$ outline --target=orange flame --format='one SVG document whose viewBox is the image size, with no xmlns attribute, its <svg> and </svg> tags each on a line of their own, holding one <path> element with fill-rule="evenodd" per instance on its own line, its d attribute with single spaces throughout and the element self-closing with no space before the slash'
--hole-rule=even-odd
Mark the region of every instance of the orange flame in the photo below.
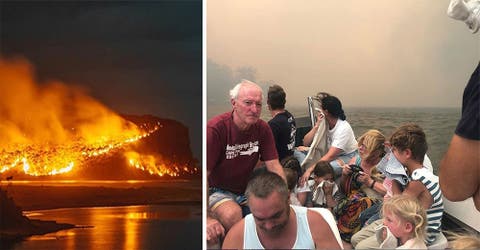
<svg viewBox="0 0 480 250">
<path fill-rule="evenodd" d="M 17 59 L 8 61 L 0 58 L 0 173 L 12 170 L 20 171 L 32 176 L 55 175 L 70 172 L 88 159 L 109 153 L 113 150 L 122 148 L 143 138 L 158 130 L 160 125 L 147 131 L 124 119 L 99 102 L 88 96 L 81 88 L 69 86 L 56 81 L 39 84 L 35 83 L 32 66 L 25 60 Z M 175 166 L 166 167 L 159 164 L 159 160 L 154 156 L 143 156 L 138 154 L 134 156 L 130 156 L 137 168 L 161 176 L 165 175 L 176 176 L 183 170 Z M 136 152 L 129 152 L 128 156 Z M 189 172 L 188 168 L 183 172 Z"/>
</svg>

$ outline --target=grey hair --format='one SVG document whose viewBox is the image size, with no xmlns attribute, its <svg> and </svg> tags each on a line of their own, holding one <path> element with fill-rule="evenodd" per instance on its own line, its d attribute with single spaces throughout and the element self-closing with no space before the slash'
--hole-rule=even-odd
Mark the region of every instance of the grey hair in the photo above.
<svg viewBox="0 0 480 250">
<path fill-rule="evenodd" d="M 255 83 L 245 79 L 242 79 L 240 82 L 235 85 L 233 89 L 230 90 L 229 94 L 231 99 L 237 99 L 239 92 L 242 87 L 246 85 L 253 85 L 258 87 L 262 92 L 262 98 L 263 96 L 263 90 Z"/>
<path fill-rule="evenodd" d="M 281 197 L 287 201 L 290 194 L 286 182 L 278 174 L 266 170 L 262 171 L 259 171 L 253 175 L 248 184 L 245 193 L 247 199 L 252 195 L 263 199 L 267 197 L 275 191 L 279 193 Z"/>
</svg>

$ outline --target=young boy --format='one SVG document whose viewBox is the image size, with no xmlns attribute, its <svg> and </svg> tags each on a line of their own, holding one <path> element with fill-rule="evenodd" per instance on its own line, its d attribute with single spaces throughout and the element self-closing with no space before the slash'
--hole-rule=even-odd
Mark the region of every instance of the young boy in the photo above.
<svg viewBox="0 0 480 250">
<path fill-rule="evenodd" d="M 421 205 L 426 209 L 427 215 L 427 237 L 425 242 L 427 246 L 433 243 L 440 231 L 442 218 L 444 209 L 441 191 L 439 187 L 438 178 L 423 165 L 424 156 L 428 148 L 424 131 L 416 124 L 409 123 L 401 126 L 395 130 L 390 139 L 390 143 L 392 147 L 392 152 L 399 162 L 405 167 L 410 179 L 404 188 L 402 193 L 418 200 Z M 352 244 L 354 248 L 362 249 L 378 247 L 374 233 L 374 228 L 382 224 L 381 219 L 364 228 L 352 237 Z M 392 188 L 392 190 L 403 190 L 400 188 Z M 399 194 L 394 192 L 394 195 Z"/>
</svg>

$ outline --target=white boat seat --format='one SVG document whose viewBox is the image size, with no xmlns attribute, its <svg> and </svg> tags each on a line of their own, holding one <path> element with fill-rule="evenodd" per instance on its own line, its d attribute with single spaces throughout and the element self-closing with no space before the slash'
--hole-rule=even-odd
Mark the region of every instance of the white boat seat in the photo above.
<svg viewBox="0 0 480 250">
<path fill-rule="evenodd" d="M 431 245 L 426 248 L 429 249 L 439 249 L 441 250 L 446 249 L 448 245 L 448 241 L 444 234 L 441 231 L 436 238 L 436 239 Z"/>
<path fill-rule="evenodd" d="M 325 208 L 316 207 L 314 208 L 309 208 L 309 209 L 318 213 L 323 217 L 330 227 L 335 237 L 341 248 L 342 249 L 344 249 L 341 237 L 338 229 L 337 224 L 335 220 L 331 211 Z"/>
</svg>

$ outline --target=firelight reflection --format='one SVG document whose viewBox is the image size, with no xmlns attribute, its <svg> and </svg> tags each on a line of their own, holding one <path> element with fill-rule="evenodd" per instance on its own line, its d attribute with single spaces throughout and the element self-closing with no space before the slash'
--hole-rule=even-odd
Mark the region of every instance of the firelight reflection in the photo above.
<svg viewBox="0 0 480 250">
<path fill-rule="evenodd" d="M 53 220 L 58 222 L 76 224 L 78 228 L 60 231 L 40 236 L 31 237 L 15 245 L 13 249 L 116 249 L 166 249 L 170 248 L 195 249 L 201 248 L 201 205 L 143 205 L 141 206 L 104 207 L 75 208 L 44 210 L 35 211 L 27 214 L 30 219 Z M 189 235 L 189 240 L 185 241 L 185 235 Z"/>
</svg>

